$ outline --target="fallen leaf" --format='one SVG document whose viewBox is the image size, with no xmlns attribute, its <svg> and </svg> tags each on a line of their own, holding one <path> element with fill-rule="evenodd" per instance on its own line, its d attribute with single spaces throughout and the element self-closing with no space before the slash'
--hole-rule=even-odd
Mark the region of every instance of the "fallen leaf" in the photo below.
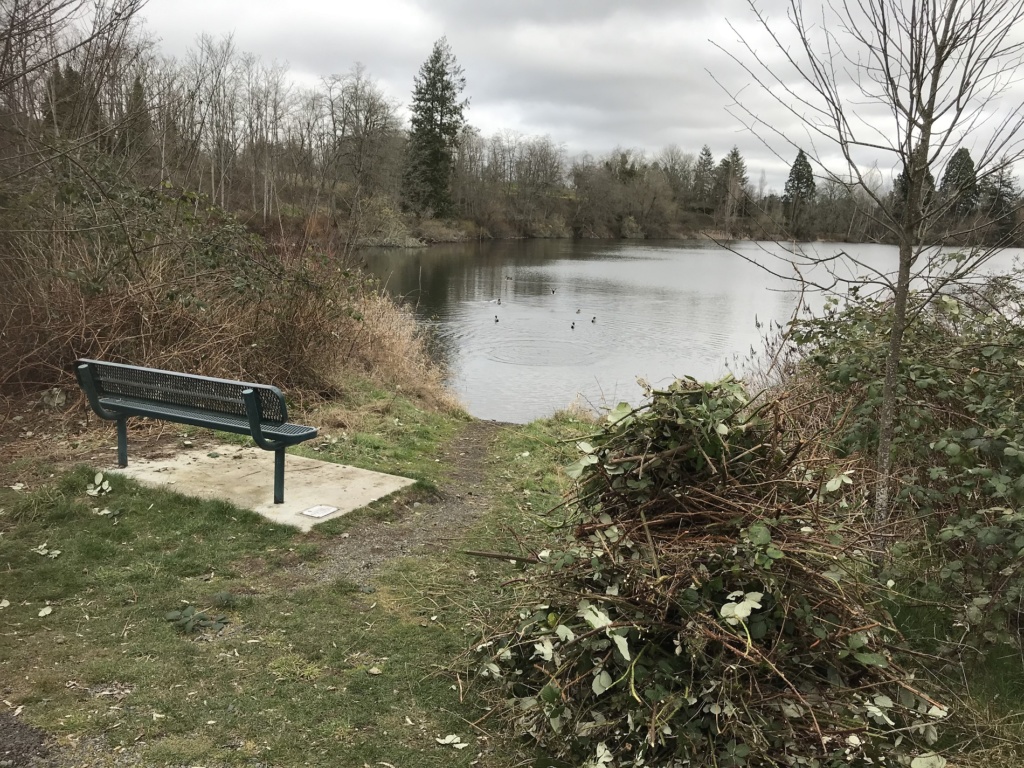
<svg viewBox="0 0 1024 768">
<path fill-rule="evenodd" d="M 5 599 L 1 600 L 0 601 L 0 610 L 1 610 L 10 606 L 10 604 L 9 600 Z"/>
<path fill-rule="evenodd" d="M 44 617 L 51 614 L 54 609 L 50 606 L 46 606 L 39 611 L 38 614 L 39 617 Z"/>
<path fill-rule="evenodd" d="M 443 745 L 450 745 L 457 749 L 463 749 L 469 745 L 461 740 L 460 736 L 456 734 L 450 734 L 443 737 L 435 737 L 436 742 Z"/>
<path fill-rule="evenodd" d="M 382 674 L 382 671 L 378 667 L 374 666 L 367 670 L 367 673 L 374 676 Z"/>
</svg>

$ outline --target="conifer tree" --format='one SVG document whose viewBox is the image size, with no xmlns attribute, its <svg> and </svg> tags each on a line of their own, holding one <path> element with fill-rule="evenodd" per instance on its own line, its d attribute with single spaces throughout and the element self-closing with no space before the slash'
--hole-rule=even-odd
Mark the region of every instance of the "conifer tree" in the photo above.
<svg viewBox="0 0 1024 768">
<path fill-rule="evenodd" d="M 954 153 L 946 167 L 942 180 L 940 190 L 944 197 L 951 201 L 951 210 L 956 216 L 963 217 L 971 215 L 977 207 L 979 200 L 979 188 L 975 164 L 967 148 L 961 147 Z"/>
<path fill-rule="evenodd" d="M 712 153 L 709 146 L 704 144 L 694 167 L 693 194 L 698 206 L 708 206 L 711 202 L 714 185 L 715 165 Z"/>
<path fill-rule="evenodd" d="M 748 180 L 745 162 L 735 145 L 727 155 L 723 157 L 715 171 L 713 196 L 717 211 L 718 224 L 730 232 L 734 219 L 745 214 L 746 190 Z"/>
<path fill-rule="evenodd" d="M 411 108 L 411 129 L 409 135 L 404 183 L 405 204 L 417 212 L 437 216 L 449 216 L 452 212 L 451 184 L 460 133 L 465 123 L 464 112 L 469 100 L 460 98 L 465 86 L 465 77 L 446 39 L 443 37 L 435 43 L 430 56 L 420 69 L 415 79 Z"/>
<path fill-rule="evenodd" d="M 795 159 L 784 187 L 783 204 L 789 228 L 794 237 L 806 237 L 806 213 L 809 205 L 814 199 L 816 188 L 812 168 L 804 152 L 800 149 Z"/>
<path fill-rule="evenodd" d="M 144 85 L 140 76 L 136 74 L 126 104 L 124 118 L 119 126 L 118 147 L 125 154 L 133 154 L 137 155 L 143 152 L 151 141 L 152 121 L 148 107 Z"/>
</svg>

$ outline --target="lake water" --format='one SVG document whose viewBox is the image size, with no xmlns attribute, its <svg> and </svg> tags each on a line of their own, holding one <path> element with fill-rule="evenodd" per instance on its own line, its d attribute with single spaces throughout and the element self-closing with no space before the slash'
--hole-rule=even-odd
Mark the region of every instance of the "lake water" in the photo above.
<svg viewBox="0 0 1024 768">
<path fill-rule="evenodd" d="M 820 244 L 792 248 L 789 244 L 738 242 L 726 249 L 710 243 L 532 240 L 434 246 L 427 249 L 378 250 L 368 253 L 368 266 L 385 284 L 389 292 L 414 306 L 421 321 L 433 328 L 450 372 L 450 384 L 470 413 L 478 418 L 523 422 L 548 415 L 576 401 L 593 408 L 642 400 L 638 377 L 657 387 L 684 375 L 703 380 L 719 378 L 762 347 L 762 337 L 771 324 L 788 322 L 800 298 L 789 278 L 795 273 L 790 262 L 803 256 L 849 252 L 857 262 L 840 262 L 843 275 L 863 274 L 873 268 L 890 269 L 896 262 L 895 246 Z M 1005 269 L 1021 251 L 1005 251 L 985 269 Z M 826 283 L 824 272 L 803 267 L 801 273 Z M 821 307 L 821 295 L 806 296 L 811 307 Z"/>
</svg>

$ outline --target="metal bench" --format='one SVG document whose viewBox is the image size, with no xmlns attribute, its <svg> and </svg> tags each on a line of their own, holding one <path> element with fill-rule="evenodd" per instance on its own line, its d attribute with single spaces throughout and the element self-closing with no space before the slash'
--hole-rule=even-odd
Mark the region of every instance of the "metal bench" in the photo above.
<svg viewBox="0 0 1024 768">
<path fill-rule="evenodd" d="M 275 452 L 274 503 L 283 503 L 285 448 L 317 436 L 317 428 L 288 423 L 284 394 L 276 387 L 87 359 L 75 360 L 76 376 L 93 409 L 101 418 L 117 422 L 119 466 L 127 466 L 127 417 L 141 416 L 239 434 L 249 434 L 259 447 Z"/>
</svg>

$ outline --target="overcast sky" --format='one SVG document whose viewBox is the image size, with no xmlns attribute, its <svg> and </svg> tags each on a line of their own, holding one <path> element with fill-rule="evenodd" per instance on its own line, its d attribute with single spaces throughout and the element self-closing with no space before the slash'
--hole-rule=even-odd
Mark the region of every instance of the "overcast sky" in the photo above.
<svg viewBox="0 0 1024 768">
<path fill-rule="evenodd" d="M 469 122 L 487 136 L 506 129 L 533 136 L 548 135 L 571 155 L 587 151 L 599 156 L 618 146 L 642 149 L 652 156 L 671 143 L 696 154 L 706 142 L 717 160 L 735 144 L 745 157 L 750 181 L 756 186 L 764 170 L 769 188 L 782 189 L 795 150 L 776 140 L 769 149 L 729 109 L 731 99 L 716 79 L 773 127 L 796 136 L 796 122 L 768 98 L 719 47 L 740 53 L 736 30 L 756 48 L 760 62 L 770 64 L 780 56 L 757 26 L 745 0 L 272 0 L 149 0 L 143 11 L 147 31 L 159 40 L 162 53 L 181 59 L 200 33 L 232 35 L 237 49 L 288 64 L 295 81 L 312 85 L 322 76 L 348 72 L 357 61 L 403 108 L 408 104 L 414 77 L 436 40 L 445 35 L 465 75 Z M 772 12 L 784 28 L 784 10 Z M 764 0 L 759 4 L 779 7 L 779 0 Z"/>
</svg>

